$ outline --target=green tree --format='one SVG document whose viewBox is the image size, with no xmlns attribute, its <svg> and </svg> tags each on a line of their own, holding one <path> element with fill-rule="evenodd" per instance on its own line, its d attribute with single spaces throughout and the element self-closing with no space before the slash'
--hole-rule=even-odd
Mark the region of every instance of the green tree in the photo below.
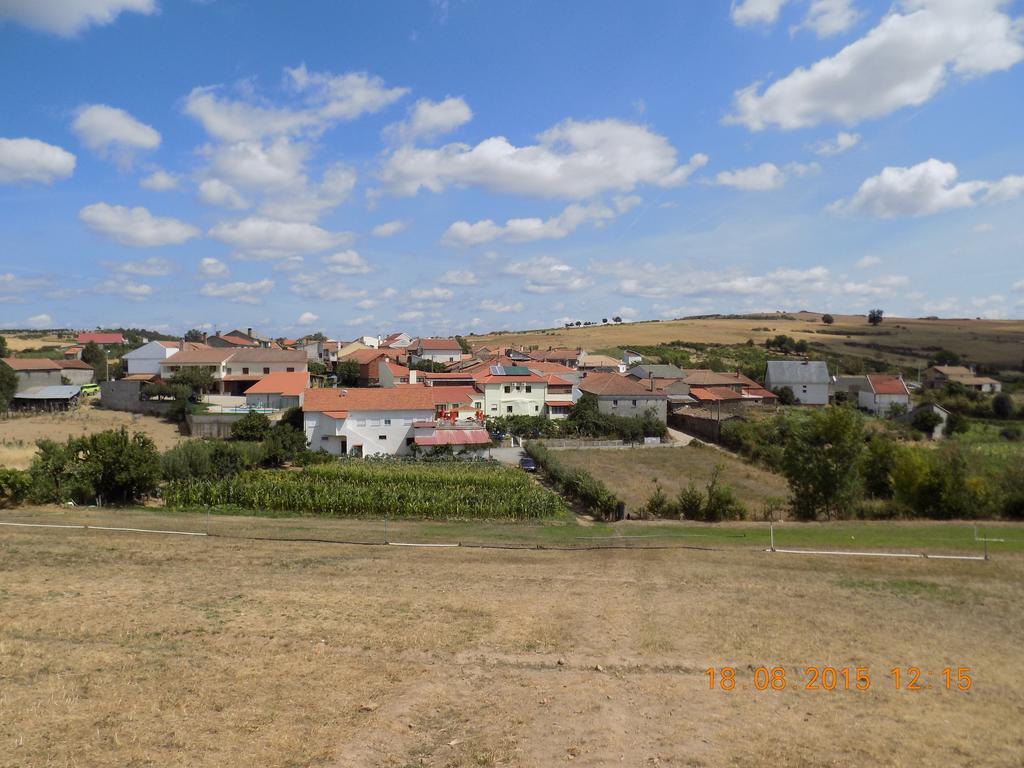
<svg viewBox="0 0 1024 768">
<path fill-rule="evenodd" d="M 929 409 L 922 408 L 914 413 L 911 419 L 911 424 L 913 428 L 927 435 L 931 436 L 936 428 L 942 423 L 942 418 L 940 414 Z"/>
<path fill-rule="evenodd" d="M 461 349 L 464 354 L 471 354 L 472 350 L 470 345 L 465 338 L 457 334 L 454 338 L 460 346 Z"/>
<path fill-rule="evenodd" d="M 822 323 L 827 324 L 825 325 L 830 325 L 834 323 L 834 317 L 830 314 L 826 313 L 823 314 L 821 319 Z"/>
<path fill-rule="evenodd" d="M 10 353 L 8 345 L 5 337 L 0 336 L 0 358 L 8 357 Z"/>
<path fill-rule="evenodd" d="M 344 360 L 337 363 L 336 368 L 336 374 L 338 378 L 338 384 L 345 386 L 354 386 L 358 383 L 360 372 L 360 367 L 357 361 L 353 360 Z"/>
<path fill-rule="evenodd" d="M 250 411 L 233 424 L 231 430 L 231 440 L 259 442 L 266 438 L 271 428 L 270 420 L 266 415 L 255 411 Z"/>
<path fill-rule="evenodd" d="M 868 323 L 874 326 L 879 326 L 882 322 L 884 313 L 882 309 L 870 309 L 867 315 Z"/>
<path fill-rule="evenodd" d="M 861 471 L 866 492 L 871 496 L 884 499 L 892 497 L 892 476 L 896 462 L 898 449 L 894 440 L 876 433 L 868 442 L 862 460 Z"/>
<path fill-rule="evenodd" d="M 187 387 L 191 393 L 204 393 L 212 390 L 215 386 L 212 373 L 207 367 L 193 366 L 184 366 L 172 376 L 169 383 L 173 386 Z"/>
<path fill-rule="evenodd" d="M 994 396 L 991 404 L 994 415 L 1000 419 L 1008 419 L 1012 417 L 1014 412 L 1014 404 L 1010 395 L 1006 393 L 1000 392 Z"/>
<path fill-rule="evenodd" d="M 859 461 L 864 444 L 863 424 L 861 418 L 852 408 L 831 406 L 814 412 L 803 422 L 795 425 L 784 449 L 783 472 L 787 479 L 793 496 L 792 507 L 798 518 L 811 521 L 823 513 L 830 519 L 844 515 L 850 509 L 860 487 Z"/>
<path fill-rule="evenodd" d="M 204 332 L 198 329 L 189 329 L 184 336 L 184 340 L 188 342 L 200 343 L 204 341 Z"/>
<path fill-rule="evenodd" d="M 422 359 L 408 366 L 412 370 L 431 372 L 445 372 L 447 369 L 445 364 L 426 359 Z"/>
<path fill-rule="evenodd" d="M 263 455 L 261 463 L 267 467 L 281 467 L 286 463 L 294 460 L 308 448 L 304 432 L 296 429 L 288 424 L 278 423 L 268 433 L 262 444 Z"/>
<path fill-rule="evenodd" d="M 791 387 L 787 386 L 781 386 L 772 391 L 778 397 L 779 405 L 793 405 L 798 401 Z"/>
<path fill-rule="evenodd" d="M 10 402 L 17 390 L 18 386 L 18 378 L 14 370 L 4 363 L 0 363 L 0 411 L 6 411 L 9 407 Z"/>
<path fill-rule="evenodd" d="M 308 361 L 307 366 L 308 371 L 311 375 L 322 376 L 328 375 L 328 367 L 324 363 L 317 361 Z"/>
<path fill-rule="evenodd" d="M 107 362 L 106 355 L 102 348 L 94 342 L 88 342 L 83 349 L 81 356 L 81 360 L 91 366 L 95 372 L 95 377 L 97 381 L 102 381 L 106 380 L 107 370 Z"/>
</svg>

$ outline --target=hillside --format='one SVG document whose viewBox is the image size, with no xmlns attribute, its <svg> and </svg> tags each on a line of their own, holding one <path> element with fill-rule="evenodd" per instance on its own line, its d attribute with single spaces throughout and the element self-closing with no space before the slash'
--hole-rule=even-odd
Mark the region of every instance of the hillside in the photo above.
<svg viewBox="0 0 1024 768">
<path fill-rule="evenodd" d="M 729 345 L 745 343 L 749 338 L 759 344 L 777 334 L 785 334 L 807 342 L 820 350 L 839 355 L 882 359 L 895 365 L 911 367 L 925 364 L 930 354 L 942 348 L 960 354 L 969 362 L 999 368 L 1019 368 L 1024 360 L 1024 320 L 936 319 L 887 317 L 879 327 L 868 326 L 864 315 L 834 315 L 835 321 L 830 327 L 822 323 L 820 313 L 799 312 L 782 315 L 723 316 L 509 332 L 500 332 L 467 338 L 472 344 L 535 345 L 539 347 L 582 347 L 590 351 L 639 345 L 656 345 L 677 341 Z"/>
</svg>

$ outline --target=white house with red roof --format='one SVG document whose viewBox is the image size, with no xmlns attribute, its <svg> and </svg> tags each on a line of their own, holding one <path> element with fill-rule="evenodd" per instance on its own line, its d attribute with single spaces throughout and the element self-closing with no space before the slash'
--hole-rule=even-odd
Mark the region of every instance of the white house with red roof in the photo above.
<svg viewBox="0 0 1024 768">
<path fill-rule="evenodd" d="M 310 382 L 309 372 L 304 371 L 276 372 L 267 375 L 245 390 L 246 406 L 262 409 L 273 410 L 284 410 L 289 408 L 302 406 L 305 392 L 309 388 Z"/>
<path fill-rule="evenodd" d="M 123 355 L 121 359 L 125 362 L 125 374 L 135 376 L 148 375 L 155 376 L 160 374 L 160 363 L 183 349 L 190 350 L 205 349 L 207 345 L 197 342 L 165 341 L 152 341 Z"/>
<path fill-rule="evenodd" d="M 333 455 L 369 456 L 374 455 L 408 455 L 415 444 L 414 423 L 433 422 L 436 413 L 434 396 L 427 387 L 408 385 L 390 388 L 327 388 L 307 390 L 304 396 L 303 410 L 306 439 L 312 451 L 322 450 Z"/>
<path fill-rule="evenodd" d="M 426 360 L 431 362 L 444 364 L 459 361 L 462 356 L 462 347 L 454 338 L 419 338 L 409 348 L 410 362 L 415 363 Z"/>
<path fill-rule="evenodd" d="M 545 376 L 539 375 L 522 366 L 493 365 L 477 373 L 474 377 L 475 384 L 484 397 L 484 414 L 489 418 L 518 415 L 531 416 L 541 416 L 546 413 L 548 384 Z"/>
<path fill-rule="evenodd" d="M 858 403 L 859 407 L 879 415 L 889 414 L 894 406 L 904 411 L 909 410 L 910 400 L 910 395 L 902 376 L 875 374 L 867 374 L 868 387 L 860 390 L 858 394 Z"/>
</svg>

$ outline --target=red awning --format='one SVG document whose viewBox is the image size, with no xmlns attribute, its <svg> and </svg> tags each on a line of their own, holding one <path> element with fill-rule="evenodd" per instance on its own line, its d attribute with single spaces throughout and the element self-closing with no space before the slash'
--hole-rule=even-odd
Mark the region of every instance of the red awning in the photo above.
<svg viewBox="0 0 1024 768">
<path fill-rule="evenodd" d="M 549 407 L 570 407 L 574 404 L 570 401 L 545 401 L 545 405 Z"/>
<path fill-rule="evenodd" d="M 448 445 L 480 445 L 489 443 L 491 439 L 487 431 L 482 429 L 461 430 L 455 429 L 436 430 L 432 435 L 415 437 L 415 444 L 425 446 Z"/>
</svg>

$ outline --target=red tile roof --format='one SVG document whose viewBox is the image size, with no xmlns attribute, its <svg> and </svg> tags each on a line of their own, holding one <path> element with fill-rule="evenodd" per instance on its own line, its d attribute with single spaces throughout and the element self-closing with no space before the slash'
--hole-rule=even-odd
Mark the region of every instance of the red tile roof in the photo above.
<svg viewBox="0 0 1024 768">
<path fill-rule="evenodd" d="M 8 357 L 1 360 L 13 370 L 20 371 L 61 370 L 61 366 L 56 361 L 45 358 L 22 358 Z"/>
<path fill-rule="evenodd" d="M 524 364 L 532 371 L 543 374 L 576 373 L 574 369 L 556 362 L 550 361 L 529 361 Z M 513 362 L 507 364 L 517 364 Z"/>
<path fill-rule="evenodd" d="M 486 429 L 443 429 L 435 429 L 431 435 L 419 436 L 414 438 L 416 444 L 425 446 L 448 445 L 484 445 L 491 442 L 490 436 Z"/>
<path fill-rule="evenodd" d="M 245 391 L 245 395 L 254 394 L 279 394 L 283 396 L 297 396 L 303 393 L 309 386 L 309 374 L 305 372 L 276 372 L 267 375 L 251 387 Z"/>
<path fill-rule="evenodd" d="M 657 391 L 651 392 L 647 386 L 630 377 L 614 373 L 590 373 L 580 382 L 579 387 L 581 391 L 600 396 L 616 396 L 629 397 L 642 395 L 648 398 L 664 398 L 665 394 Z"/>
<path fill-rule="evenodd" d="M 517 375 L 497 375 L 489 374 L 489 368 L 487 373 L 482 372 L 474 376 L 474 381 L 478 384 L 528 383 L 546 383 L 546 378 L 533 373 Z"/>
<path fill-rule="evenodd" d="M 701 402 L 711 401 L 713 402 L 718 401 L 741 400 L 743 395 L 733 390 L 726 387 L 712 387 L 708 388 L 692 387 L 688 395 Z"/>
<path fill-rule="evenodd" d="M 92 366 L 82 360 L 76 359 L 63 359 L 56 362 L 60 368 L 65 369 L 92 370 Z"/>
<path fill-rule="evenodd" d="M 744 397 L 768 399 L 778 399 L 778 397 L 775 393 L 760 387 L 746 387 L 741 390 Z"/>
<path fill-rule="evenodd" d="M 880 395 L 909 395 L 906 385 L 901 377 L 887 375 L 869 374 L 867 377 L 871 388 L 874 393 Z"/>
<path fill-rule="evenodd" d="M 417 346 L 425 350 L 444 350 L 457 351 L 461 353 L 461 345 L 453 338 L 421 338 L 418 342 Z"/>
<path fill-rule="evenodd" d="M 80 344 L 85 344 L 93 342 L 99 345 L 119 345 L 124 343 L 124 338 L 121 333 L 111 332 L 81 332 L 76 338 L 76 342 Z"/>
<path fill-rule="evenodd" d="M 417 385 L 404 387 L 382 388 L 333 388 L 311 389 L 306 391 L 303 408 L 305 412 L 358 411 L 380 411 L 421 410 L 433 412 L 435 408 L 434 394 L 429 387 Z"/>
</svg>

